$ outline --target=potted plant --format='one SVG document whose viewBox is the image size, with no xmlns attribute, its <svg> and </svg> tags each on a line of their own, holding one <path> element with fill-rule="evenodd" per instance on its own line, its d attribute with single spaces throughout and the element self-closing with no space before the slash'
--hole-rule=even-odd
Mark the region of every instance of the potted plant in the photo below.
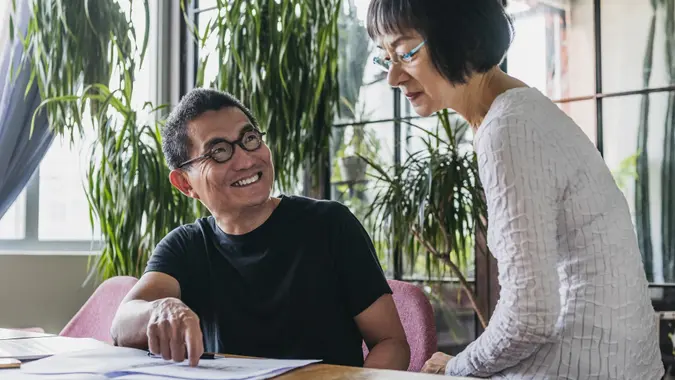
<svg viewBox="0 0 675 380">
<path fill-rule="evenodd" d="M 408 258 L 409 271 L 422 261 L 426 261 L 427 274 L 432 277 L 434 271 L 449 271 L 460 283 L 483 328 L 487 325 L 487 320 L 479 308 L 478 303 L 467 278 L 470 274 L 470 262 L 473 257 L 473 237 L 475 233 L 486 229 L 486 206 L 482 187 L 479 180 L 475 154 L 467 143 L 470 129 L 468 124 L 457 115 L 444 111 L 437 113 L 439 124 L 434 130 L 426 130 L 413 125 L 422 132 L 422 149 L 411 153 L 400 167 L 386 168 L 362 156 L 375 171 L 377 193 L 369 208 L 368 215 L 373 217 L 376 238 L 389 241 L 390 247 L 399 247 Z"/>
<path fill-rule="evenodd" d="M 101 226 L 103 248 L 92 269 L 92 277 L 101 280 L 120 275 L 140 276 L 155 245 L 172 229 L 207 213 L 200 203 L 184 196 L 170 184 L 161 146 L 159 130 L 163 122 L 163 107 L 149 104 L 136 108 L 132 102 L 136 69 L 142 64 L 149 36 L 149 22 L 140 32 L 122 8 L 121 0 L 97 0 L 73 1 L 32 0 L 29 26 L 25 32 L 10 28 L 13 38 L 21 38 L 24 48 L 22 63 L 28 65 L 43 102 L 37 112 L 46 111 L 49 123 L 59 136 L 81 136 L 87 128 L 96 134 L 84 187 L 89 202 L 91 224 L 97 223 Z M 287 187 L 291 186 L 300 167 L 307 161 L 320 162 L 317 158 L 327 150 L 330 127 L 338 97 L 336 75 L 337 37 L 336 10 L 341 0 L 321 0 L 309 4 L 298 1 L 264 0 L 258 9 L 251 7 L 231 7 L 229 3 L 219 1 L 217 17 L 208 24 L 206 35 L 201 36 L 193 29 L 201 48 L 211 35 L 218 39 L 222 48 L 212 54 L 219 61 L 218 75 L 211 86 L 232 92 L 251 107 L 271 141 L 279 183 Z M 208 53 L 199 64 L 197 85 L 202 85 Z M 148 1 L 144 0 L 146 21 L 150 18 Z M 149 122 L 140 122 L 148 116 Z"/>
</svg>

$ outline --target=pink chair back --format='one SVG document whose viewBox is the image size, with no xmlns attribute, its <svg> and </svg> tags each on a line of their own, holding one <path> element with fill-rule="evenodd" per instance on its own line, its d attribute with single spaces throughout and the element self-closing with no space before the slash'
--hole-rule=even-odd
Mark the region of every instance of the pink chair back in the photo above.
<svg viewBox="0 0 675 380">
<path fill-rule="evenodd" d="M 59 335 L 70 337 L 83 337 L 92 338 L 112 344 L 112 339 L 110 335 L 110 330 L 114 316 L 122 300 L 135 284 L 138 280 L 136 278 L 128 276 L 117 276 L 109 279 L 100 284 L 89 299 L 63 329 Z"/>
<path fill-rule="evenodd" d="M 406 336 L 411 352 L 410 364 L 408 370 L 414 372 L 419 372 L 425 363 L 437 350 L 437 340 L 435 319 L 432 306 L 425 294 L 416 286 L 410 283 L 393 280 L 387 280 L 393 292 L 393 296 Z M 364 357 L 368 355 L 368 349 L 364 343 L 363 347 Z"/>
</svg>

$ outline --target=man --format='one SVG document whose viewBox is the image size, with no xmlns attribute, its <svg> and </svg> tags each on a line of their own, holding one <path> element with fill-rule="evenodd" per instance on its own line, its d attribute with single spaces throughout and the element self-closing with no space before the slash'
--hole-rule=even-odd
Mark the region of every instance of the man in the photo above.
<svg viewBox="0 0 675 380">
<path fill-rule="evenodd" d="M 406 370 L 409 364 L 410 351 L 391 293 L 376 256 L 372 242 L 362 226 L 346 207 L 336 202 L 315 200 L 294 196 L 271 197 L 274 174 L 271 153 L 251 112 L 229 94 L 207 89 L 195 89 L 185 96 L 172 112 L 162 132 L 164 153 L 171 171 L 170 182 L 184 194 L 201 201 L 213 215 L 175 229 L 159 243 L 149 261 L 144 275 L 123 301 L 114 319 L 111 333 L 116 345 L 141 348 L 175 361 L 187 360 L 195 366 L 204 351 L 273 358 L 322 359 L 325 363 Z M 364 361 L 361 347 L 364 339 L 371 352 Z"/>
</svg>

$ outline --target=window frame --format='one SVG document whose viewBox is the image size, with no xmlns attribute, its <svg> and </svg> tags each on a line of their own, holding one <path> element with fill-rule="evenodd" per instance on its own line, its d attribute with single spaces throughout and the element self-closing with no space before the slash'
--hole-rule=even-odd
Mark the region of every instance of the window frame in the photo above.
<svg viewBox="0 0 675 380">
<path fill-rule="evenodd" d="M 0 238 L 0 255 L 60 255 L 85 256 L 98 255 L 103 247 L 103 241 L 99 239 L 87 240 L 67 240 L 39 239 L 40 195 L 40 183 L 39 179 L 40 167 L 38 166 L 26 185 L 25 189 L 24 237 L 20 239 L 14 239 Z M 169 55 L 171 47 L 168 43 L 171 38 L 175 38 L 171 32 L 170 22 L 175 20 L 171 18 L 173 9 L 162 0 L 149 0 L 150 20 L 150 41 L 144 64 L 152 66 L 154 74 L 149 78 L 150 96 L 152 101 L 158 103 L 167 103 L 171 97 L 171 76 L 167 73 L 174 65 L 170 67 L 160 67 L 159 62 L 170 62 Z"/>
</svg>

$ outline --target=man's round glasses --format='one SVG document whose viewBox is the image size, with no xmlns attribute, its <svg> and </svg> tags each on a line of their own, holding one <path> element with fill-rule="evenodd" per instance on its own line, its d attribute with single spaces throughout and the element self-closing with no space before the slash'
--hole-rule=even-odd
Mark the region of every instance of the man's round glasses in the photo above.
<svg viewBox="0 0 675 380">
<path fill-rule="evenodd" d="M 407 53 L 402 55 L 398 54 L 394 55 L 395 59 L 394 60 L 387 58 L 377 56 L 373 58 L 373 63 L 379 68 L 385 71 L 385 72 L 389 72 L 393 64 L 402 62 L 407 63 L 411 62 L 414 56 L 424 45 L 427 41 L 423 41 Z"/>
<path fill-rule="evenodd" d="M 235 146 L 239 146 L 246 151 L 254 151 L 260 148 L 262 144 L 262 137 L 266 133 L 256 130 L 252 130 L 244 133 L 244 134 L 240 139 L 231 142 L 224 140 L 219 141 L 206 153 L 184 162 L 177 167 L 180 168 L 202 159 L 212 159 L 216 162 L 220 163 L 224 163 L 230 160 L 234 154 Z"/>
</svg>

